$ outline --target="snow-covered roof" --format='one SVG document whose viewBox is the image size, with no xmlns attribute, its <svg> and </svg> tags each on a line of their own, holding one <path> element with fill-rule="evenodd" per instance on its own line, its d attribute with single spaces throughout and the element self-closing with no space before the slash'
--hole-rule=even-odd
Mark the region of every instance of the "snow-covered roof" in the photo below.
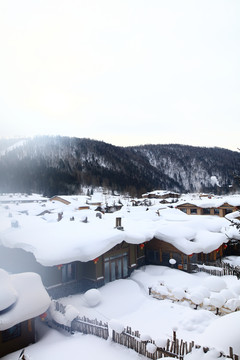
<svg viewBox="0 0 240 360">
<path fill-rule="evenodd" d="M 0 295 L 0 331 L 5 330 L 19 323 L 40 315 L 48 309 L 51 301 L 42 283 L 40 276 L 35 273 L 23 273 L 10 275 L 2 269 L 0 269 L 0 286 L 1 290 Z"/>
<path fill-rule="evenodd" d="M 217 208 L 225 204 L 229 204 L 231 206 L 240 206 L 240 196 L 230 196 L 226 197 L 218 198 L 213 197 L 209 198 L 205 197 L 196 199 L 188 197 L 182 198 L 174 205 L 176 206 L 181 206 L 179 205 L 189 204 L 202 208 Z"/>
<path fill-rule="evenodd" d="M 47 266 L 52 266 L 77 261 L 87 262 L 101 255 L 123 241 L 134 244 L 139 244 L 155 237 L 170 243 L 186 254 L 202 252 L 207 253 L 218 248 L 222 244 L 228 241 L 225 228 L 229 226 L 229 220 L 215 216 L 209 216 L 187 215 L 177 209 L 171 208 L 162 209 L 158 212 L 160 206 L 156 205 L 147 208 L 143 206 L 135 207 L 122 200 L 124 205 L 121 210 L 112 214 L 105 214 L 100 217 L 96 216 L 95 208 L 78 211 L 76 207 L 58 202 L 54 204 L 50 201 L 44 204 L 10 204 L 7 209 L 4 205 L 0 206 L 0 245 L 11 248 L 21 248 L 32 253 L 40 264 Z M 123 232 L 116 228 L 116 217 L 122 217 Z M 58 211 L 62 211 L 62 220 L 58 221 Z M 48 209 L 43 215 L 39 214 Z"/>
<path fill-rule="evenodd" d="M 148 192 L 144 194 L 142 194 L 142 197 L 145 197 L 149 195 L 162 196 L 170 194 L 175 194 L 180 195 L 176 192 L 165 190 L 153 190 L 155 191 Z"/>
<path fill-rule="evenodd" d="M 2 193 L 4 194 L 0 194 L 0 203 L 4 203 L 19 202 L 19 203 L 24 202 L 44 202 L 48 200 L 48 198 L 43 196 L 44 195 L 37 194 L 33 194 L 15 193 L 10 194 L 8 193 Z"/>
</svg>

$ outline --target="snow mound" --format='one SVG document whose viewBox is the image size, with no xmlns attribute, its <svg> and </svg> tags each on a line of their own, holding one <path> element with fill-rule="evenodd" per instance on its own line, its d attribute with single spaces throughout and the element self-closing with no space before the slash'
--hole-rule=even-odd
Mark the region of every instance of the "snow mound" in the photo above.
<svg viewBox="0 0 240 360">
<path fill-rule="evenodd" d="M 236 299 L 232 298 L 233 299 L 228 299 L 225 305 L 225 307 L 231 310 L 231 311 L 235 311 L 236 309 L 240 307 L 240 299 Z"/>
<path fill-rule="evenodd" d="M 1 290 L 0 295 L 0 311 L 7 309 L 9 307 L 15 303 L 18 297 L 17 291 L 16 291 L 11 282 L 11 279 L 7 272 L 2 269 L 0 269 L 0 286 Z"/>
<path fill-rule="evenodd" d="M 174 288 L 172 291 L 173 296 L 178 300 L 182 300 L 185 296 L 186 295 L 185 291 L 181 288 L 177 287 L 178 288 Z"/>
<path fill-rule="evenodd" d="M 167 339 L 162 337 L 163 338 L 157 338 L 155 341 L 156 346 L 160 348 L 162 348 L 166 347 L 167 343 Z"/>
<path fill-rule="evenodd" d="M 79 311 L 73 306 L 69 304 L 69 305 L 66 306 L 65 311 L 65 318 L 66 318 L 68 323 L 70 323 L 76 318 L 79 316 Z"/>
<path fill-rule="evenodd" d="M 146 334 L 142 334 L 140 337 L 140 340 L 143 341 L 151 341 L 152 339 L 150 335 Z"/>
<path fill-rule="evenodd" d="M 235 354 L 240 354 L 240 344 L 239 340 L 240 336 L 240 329 L 239 325 L 240 319 L 240 312 L 235 312 L 230 314 L 229 314 L 219 318 L 212 322 L 200 336 L 199 340 L 203 346 L 208 346 L 211 348 L 215 348 L 228 354 L 229 350 L 229 347 L 232 347 Z"/>
<path fill-rule="evenodd" d="M 101 295 L 99 290 L 95 289 L 91 289 L 84 293 L 84 298 L 86 302 L 89 307 L 94 307 L 98 305 L 101 301 Z"/>
<path fill-rule="evenodd" d="M 226 300 L 226 301 L 235 297 L 234 293 L 229 289 L 224 289 L 220 291 L 220 293 Z"/>
<path fill-rule="evenodd" d="M 191 289 L 190 293 L 194 293 L 196 292 L 200 294 L 205 298 L 211 297 L 210 296 L 211 294 L 208 288 L 204 286 L 200 286 L 202 285 L 198 286 L 197 286 Z"/>
<path fill-rule="evenodd" d="M 199 305 L 202 303 L 203 303 L 204 297 L 202 293 L 200 292 L 196 292 L 198 291 L 194 292 L 190 295 L 191 302 L 192 301 L 194 304 Z"/>
<path fill-rule="evenodd" d="M 220 352 L 214 349 L 212 349 L 206 353 L 205 354 L 202 348 L 198 349 L 193 349 L 191 353 L 187 354 L 184 358 L 186 360 L 215 360 L 219 358 L 220 356 Z M 169 358 L 164 358 L 164 360 L 167 359 L 171 359 Z"/>
<path fill-rule="evenodd" d="M 235 294 L 240 295 L 240 284 L 238 284 L 234 286 L 233 285 L 232 290 Z"/>
<path fill-rule="evenodd" d="M 226 300 L 220 293 L 215 293 L 210 296 L 210 304 L 218 308 L 222 307 L 224 304 Z"/>
<path fill-rule="evenodd" d="M 222 278 L 214 276 L 210 277 L 207 277 L 203 282 L 205 287 L 206 287 L 211 291 L 220 292 L 222 290 L 227 288 L 227 286 L 225 282 Z"/>
<path fill-rule="evenodd" d="M 167 286 L 161 285 L 158 287 L 157 287 L 156 291 L 160 293 L 162 296 L 166 296 L 169 295 L 169 292 L 167 288 L 165 287 Z"/>
<path fill-rule="evenodd" d="M 154 354 L 156 352 L 157 348 L 157 346 L 155 344 L 151 343 L 147 343 L 146 348 L 147 352 L 152 353 L 150 354 Z"/>
</svg>

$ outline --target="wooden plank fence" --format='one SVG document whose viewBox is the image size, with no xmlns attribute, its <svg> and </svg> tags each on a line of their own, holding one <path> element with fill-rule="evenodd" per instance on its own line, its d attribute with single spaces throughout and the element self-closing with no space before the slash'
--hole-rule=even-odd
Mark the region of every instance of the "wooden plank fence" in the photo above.
<svg viewBox="0 0 240 360">
<path fill-rule="evenodd" d="M 199 264 L 191 264 L 193 272 L 205 272 L 211 275 L 218 276 L 230 275 L 237 276 L 238 279 L 240 279 L 240 267 L 238 266 L 234 266 L 227 263 L 221 261 L 217 266 L 211 265 L 211 266 Z"/>
<path fill-rule="evenodd" d="M 108 323 L 104 323 L 95 319 L 91 320 L 86 317 L 77 317 L 72 321 L 71 328 L 68 328 L 60 324 L 58 324 L 60 328 L 74 333 L 75 331 L 100 337 L 106 340 L 111 337 L 112 341 L 133 350 L 146 357 L 153 360 L 166 357 L 171 357 L 176 359 L 183 360 L 185 355 L 191 352 L 195 348 L 200 349 L 201 347 L 204 353 L 208 352 L 209 348 L 198 345 L 195 345 L 194 341 L 188 342 L 178 339 L 175 331 L 173 331 L 172 339 L 166 339 L 166 347 L 157 347 L 155 340 L 142 341 L 139 331 L 132 331 L 131 327 L 127 327 L 122 333 L 118 333 L 112 329 L 110 337 L 110 335 Z M 233 350 L 230 346 L 228 355 L 221 353 L 221 357 L 223 357 L 235 360 L 240 360 L 239 356 L 233 353 Z M 57 311 L 64 313 L 65 307 L 58 302 L 55 302 Z M 147 344 L 152 343 L 156 348 L 154 352 L 149 352 Z"/>
<path fill-rule="evenodd" d="M 84 334 L 89 334 L 97 336 L 106 340 L 110 337 L 109 336 L 108 324 L 101 321 L 96 320 L 98 319 L 91 320 L 85 317 L 82 318 L 78 317 L 72 321 L 72 329 L 73 333 L 75 331 L 80 332 Z"/>
</svg>

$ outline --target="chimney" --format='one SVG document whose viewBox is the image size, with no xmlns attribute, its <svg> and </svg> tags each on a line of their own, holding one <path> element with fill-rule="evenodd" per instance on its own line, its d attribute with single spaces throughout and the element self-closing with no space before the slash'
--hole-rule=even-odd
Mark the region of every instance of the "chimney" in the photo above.
<svg viewBox="0 0 240 360">
<path fill-rule="evenodd" d="M 123 230 L 122 224 L 121 223 L 121 219 L 122 221 L 121 217 L 117 217 L 116 220 L 116 228 L 119 230 Z"/>
<path fill-rule="evenodd" d="M 58 221 L 57 219 L 58 222 L 62 220 L 63 215 L 62 211 L 61 213 L 58 213 Z"/>
</svg>

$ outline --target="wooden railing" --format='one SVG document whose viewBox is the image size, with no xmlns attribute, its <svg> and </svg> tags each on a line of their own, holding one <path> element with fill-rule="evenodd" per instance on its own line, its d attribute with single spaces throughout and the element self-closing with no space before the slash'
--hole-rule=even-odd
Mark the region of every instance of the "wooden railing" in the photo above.
<svg viewBox="0 0 240 360">
<path fill-rule="evenodd" d="M 194 341 L 188 342 L 178 339 L 175 331 L 173 331 L 172 338 L 165 341 L 166 345 L 162 347 L 158 346 L 158 343 L 151 339 L 145 340 L 141 338 L 139 331 L 132 331 L 131 327 L 127 327 L 120 333 L 110 329 L 108 323 L 104 323 L 95 319 L 96 320 L 91 320 L 85 317 L 77 317 L 71 322 L 71 327 L 67 327 L 62 324 L 57 324 L 54 319 L 54 323 L 58 325 L 57 327 L 73 333 L 76 331 L 83 333 L 97 336 L 106 340 L 109 338 L 114 342 L 133 350 L 142 355 L 153 360 L 165 357 L 170 357 L 183 360 L 185 355 L 189 353 L 194 349 L 201 349 L 205 353 L 211 350 L 207 347 L 203 347 L 199 345 L 195 345 Z M 233 350 L 230 346 L 228 355 L 221 353 L 221 357 L 229 358 L 235 360 L 239 360 L 239 356 L 233 353 Z M 65 306 L 58 302 L 56 302 L 56 309 L 64 315 Z M 46 320 L 51 322 L 50 317 Z M 152 344 L 150 349 L 148 344 Z"/>
<path fill-rule="evenodd" d="M 194 267 L 194 272 L 205 272 L 211 275 L 219 276 L 230 275 L 237 276 L 238 279 L 240 279 L 240 267 L 238 266 L 234 266 L 227 263 L 221 261 L 217 266 L 209 265 L 195 264 L 191 264 L 192 268 Z"/>
</svg>

